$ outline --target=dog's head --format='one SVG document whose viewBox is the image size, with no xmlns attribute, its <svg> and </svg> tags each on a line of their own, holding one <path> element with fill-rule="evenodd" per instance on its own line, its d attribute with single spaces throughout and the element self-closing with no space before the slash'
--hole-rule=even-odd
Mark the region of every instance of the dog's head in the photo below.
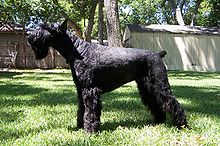
<svg viewBox="0 0 220 146">
<path fill-rule="evenodd" d="M 54 25 L 50 25 L 42 24 L 35 30 L 29 33 L 28 34 L 27 38 L 28 42 L 31 46 L 35 54 L 37 60 L 38 59 L 42 59 L 46 57 L 47 56 L 49 47 L 52 47 L 58 51 L 67 61 L 68 62 L 74 61 L 76 58 L 81 59 L 83 58 L 81 56 L 75 47 L 71 39 L 67 33 L 66 34 L 67 28 L 67 23 L 68 19 L 67 19 L 60 25 L 56 27 Z"/>
<path fill-rule="evenodd" d="M 48 50 L 50 42 L 51 35 L 50 34 L 47 30 L 43 29 L 41 25 L 40 27 L 35 30 L 31 32 L 28 32 L 28 34 L 27 38 L 28 42 L 31 46 L 31 47 L 33 50 L 35 54 L 37 60 L 38 59 L 42 59 L 46 57 L 48 53 Z"/>
</svg>

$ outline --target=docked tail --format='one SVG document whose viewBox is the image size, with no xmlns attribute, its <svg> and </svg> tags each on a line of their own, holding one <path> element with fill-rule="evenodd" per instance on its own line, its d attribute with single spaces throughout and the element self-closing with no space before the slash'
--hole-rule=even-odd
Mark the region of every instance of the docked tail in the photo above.
<svg viewBox="0 0 220 146">
<path fill-rule="evenodd" d="M 157 53 L 159 54 L 158 55 L 162 58 L 168 53 L 165 51 L 161 51 Z"/>
</svg>

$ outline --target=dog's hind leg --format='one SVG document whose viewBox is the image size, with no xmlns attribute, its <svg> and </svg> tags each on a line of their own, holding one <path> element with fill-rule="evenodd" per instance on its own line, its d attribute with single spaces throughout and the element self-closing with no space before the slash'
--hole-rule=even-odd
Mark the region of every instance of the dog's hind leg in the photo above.
<svg viewBox="0 0 220 146">
<path fill-rule="evenodd" d="M 84 104 L 85 105 L 84 122 L 84 128 L 87 132 L 91 133 L 96 132 L 100 130 L 100 124 L 101 108 L 100 91 L 98 88 L 91 88 L 89 89 L 83 89 L 82 95 Z"/>
<path fill-rule="evenodd" d="M 168 80 L 166 68 L 165 67 L 161 60 L 162 59 L 155 58 L 155 60 L 153 60 L 152 66 L 151 66 L 149 71 L 150 83 L 152 89 L 152 93 L 156 99 L 158 104 L 164 112 L 166 112 L 170 113 L 173 119 L 174 123 L 178 128 L 187 127 L 187 122 L 185 114 L 183 109 L 179 102 L 176 99 L 172 94 Z"/>
<path fill-rule="evenodd" d="M 154 123 L 157 124 L 165 122 L 166 117 L 166 113 L 165 112 L 164 113 L 162 109 L 157 102 L 155 97 L 154 96 L 151 91 L 151 87 L 149 83 L 149 78 L 147 77 L 143 77 L 145 78 L 141 78 L 137 80 L 136 81 L 139 91 L 139 93 L 141 97 L 143 104 L 148 107 L 148 108 L 151 112 L 154 117 Z"/>
</svg>

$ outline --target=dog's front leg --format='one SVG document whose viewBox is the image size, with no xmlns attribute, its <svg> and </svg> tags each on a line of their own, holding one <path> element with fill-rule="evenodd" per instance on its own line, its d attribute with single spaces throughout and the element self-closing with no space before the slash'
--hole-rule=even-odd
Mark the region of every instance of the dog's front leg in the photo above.
<svg viewBox="0 0 220 146">
<path fill-rule="evenodd" d="M 82 90 L 82 95 L 85 108 L 84 119 L 84 129 L 88 132 L 90 133 L 97 132 L 100 130 L 100 124 L 101 108 L 100 91 L 98 88 L 93 88 L 87 89 L 87 88 Z"/>
<path fill-rule="evenodd" d="M 84 119 L 82 118 L 84 118 L 85 108 L 82 95 L 81 89 L 77 89 L 78 95 L 78 104 L 77 119 L 77 129 L 79 129 L 83 128 L 84 123 Z"/>
</svg>

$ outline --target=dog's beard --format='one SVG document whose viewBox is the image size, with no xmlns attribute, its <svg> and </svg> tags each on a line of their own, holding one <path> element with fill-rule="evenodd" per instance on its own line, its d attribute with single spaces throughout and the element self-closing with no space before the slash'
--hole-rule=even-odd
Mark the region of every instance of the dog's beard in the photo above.
<svg viewBox="0 0 220 146">
<path fill-rule="evenodd" d="M 47 46 L 35 47 L 37 46 L 31 48 L 34 50 L 34 51 L 36 59 L 40 60 L 44 58 L 48 55 L 48 47 Z"/>
<path fill-rule="evenodd" d="M 45 52 L 40 54 L 36 53 L 35 52 L 35 56 L 37 60 L 39 60 L 43 59 L 47 56 L 48 52 Z"/>
<path fill-rule="evenodd" d="M 38 32 L 40 31 L 33 33 L 28 35 L 28 43 L 29 43 L 31 47 L 34 52 L 35 56 L 36 59 L 40 60 L 46 57 L 48 53 L 49 42 L 48 41 L 49 37 L 48 33 L 47 35 L 44 35 L 44 32 Z M 40 34 L 42 35 L 39 35 Z M 45 37 L 42 37 L 43 36 Z"/>
</svg>

